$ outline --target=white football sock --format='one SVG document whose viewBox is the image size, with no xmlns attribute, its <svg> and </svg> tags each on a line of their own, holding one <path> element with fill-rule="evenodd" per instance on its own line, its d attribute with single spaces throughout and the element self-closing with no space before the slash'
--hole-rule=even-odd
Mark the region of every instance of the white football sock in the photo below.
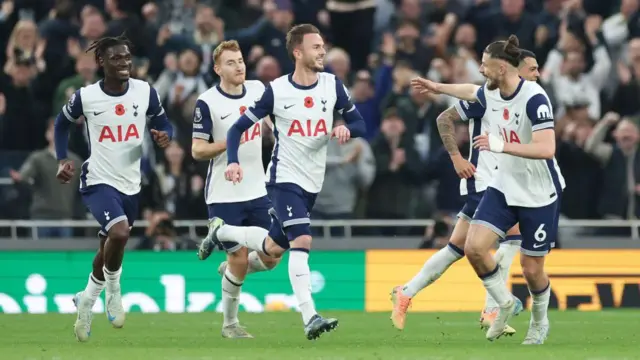
<svg viewBox="0 0 640 360">
<path fill-rule="evenodd" d="M 108 292 L 116 293 L 121 291 L 120 284 L 120 279 L 122 268 L 121 268 L 114 272 L 109 271 L 106 267 L 103 267 L 104 276 L 105 276 L 106 287 Z"/>
<path fill-rule="evenodd" d="M 428 259 L 423 266 L 419 273 L 414 276 L 403 288 L 403 294 L 410 297 L 414 297 L 419 291 L 428 286 L 438 279 L 452 264 L 460 259 L 464 256 L 464 252 L 450 243 L 449 245 L 441 249 Z"/>
<path fill-rule="evenodd" d="M 84 296 L 90 300 L 91 304 L 95 304 L 96 301 L 102 292 L 105 286 L 105 281 L 102 281 L 95 278 L 91 272 L 88 282 L 84 291 Z"/>
<path fill-rule="evenodd" d="M 497 263 L 500 267 L 500 274 L 506 286 L 508 283 L 511 265 L 516 254 L 520 249 L 520 243 L 512 242 L 504 242 L 506 243 L 501 243 L 494 257 Z M 491 296 L 488 292 L 486 294 L 485 309 L 495 308 L 499 307 L 497 303 Z"/>
<path fill-rule="evenodd" d="M 239 303 L 242 281 L 238 280 L 227 268 L 222 279 L 222 298 L 223 320 L 223 326 L 227 326 L 235 324 L 239 322 L 238 317 Z"/>
<path fill-rule="evenodd" d="M 258 252 L 254 251 L 249 253 L 248 258 L 248 265 L 247 274 L 258 272 L 260 272 L 270 270 L 264 263 L 261 259 Z"/>
<path fill-rule="evenodd" d="M 547 315 L 551 292 L 549 284 L 543 291 L 538 293 L 534 293 L 530 291 L 532 298 L 532 323 L 543 323 L 548 322 Z"/>
<path fill-rule="evenodd" d="M 219 240 L 224 241 L 236 242 L 248 249 L 261 252 L 263 248 L 263 241 L 268 234 L 268 230 L 258 227 L 253 226 L 245 227 L 229 225 L 226 224 L 218 229 L 217 235 Z"/>
<path fill-rule="evenodd" d="M 497 269 L 493 270 L 496 272 L 489 276 L 482 279 L 483 284 L 487 291 L 496 301 L 499 307 L 505 306 L 514 298 L 503 281 L 499 269 L 499 264 Z"/>
<path fill-rule="evenodd" d="M 303 323 L 306 325 L 309 321 L 316 313 L 315 306 L 311 294 L 311 290 L 310 271 L 308 263 L 309 254 L 304 251 L 294 251 L 289 252 L 289 261 L 288 266 L 289 276 L 292 288 L 298 302 L 299 307 L 302 314 Z"/>
</svg>

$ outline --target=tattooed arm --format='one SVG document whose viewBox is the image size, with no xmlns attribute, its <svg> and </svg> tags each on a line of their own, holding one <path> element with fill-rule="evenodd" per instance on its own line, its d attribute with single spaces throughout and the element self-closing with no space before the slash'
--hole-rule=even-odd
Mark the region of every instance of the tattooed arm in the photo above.
<svg viewBox="0 0 640 360">
<path fill-rule="evenodd" d="M 437 118 L 437 127 L 444 146 L 450 156 L 460 155 L 457 143 L 455 137 L 455 122 L 462 119 L 457 110 L 452 106 L 440 114 Z"/>
<path fill-rule="evenodd" d="M 439 115 L 437 119 L 437 124 L 439 132 L 445 148 L 450 156 L 457 174 L 462 178 L 468 178 L 473 176 L 475 172 L 475 165 L 463 158 L 459 151 L 457 143 L 455 139 L 455 121 L 461 120 L 466 122 L 473 118 L 476 123 L 475 126 L 480 126 L 480 122 L 485 113 L 484 101 L 485 101 L 483 88 L 480 88 L 477 93 L 478 102 L 457 101 L 453 106 Z"/>
<path fill-rule="evenodd" d="M 437 127 L 444 146 L 450 156 L 457 174 L 461 178 L 467 178 L 472 177 L 475 172 L 475 166 L 461 156 L 455 137 L 455 121 L 463 120 L 455 107 L 452 106 L 440 114 L 437 118 Z"/>
</svg>

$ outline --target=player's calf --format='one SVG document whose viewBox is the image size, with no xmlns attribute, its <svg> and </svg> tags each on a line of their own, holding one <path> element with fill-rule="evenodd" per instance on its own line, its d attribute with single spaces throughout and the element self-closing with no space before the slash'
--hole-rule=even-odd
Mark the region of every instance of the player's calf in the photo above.
<svg viewBox="0 0 640 360">
<path fill-rule="evenodd" d="M 115 328 L 120 328 L 124 325 L 125 319 L 125 311 L 122 302 L 120 280 L 125 247 L 129 237 L 130 228 L 127 221 L 123 220 L 112 226 L 108 231 L 108 238 L 105 244 L 105 264 L 103 269 L 106 285 L 106 312 L 108 319 Z"/>
<path fill-rule="evenodd" d="M 551 291 L 549 278 L 544 271 L 544 256 L 539 257 L 522 254 L 521 259 L 521 264 L 524 277 L 527 282 L 532 299 L 531 322 L 529 330 L 525 344 L 540 344 L 544 342 L 549 328 L 548 309 Z"/>
<path fill-rule="evenodd" d="M 465 253 L 470 263 L 482 281 L 486 289 L 496 301 L 501 309 L 509 305 L 513 302 L 513 297 L 510 293 L 506 285 L 502 280 L 499 267 L 493 258 L 490 252 L 491 247 L 497 240 L 497 236 L 493 231 L 484 225 L 472 224 L 470 230 L 465 246 Z"/>
<path fill-rule="evenodd" d="M 260 252 L 253 251 L 248 254 L 247 260 L 248 264 L 247 269 L 247 275 L 253 273 L 267 271 L 269 271 L 276 267 L 279 262 L 281 258 L 272 257 Z M 218 271 L 219 275 L 223 275 L 228 265 L 228 261 L 224 261 L 218 266 Z"/>
<path fill-rule="evenodd" d="M 223 320 L 223 337 L 225 333 L 224 329 L 239 324 L 238 313 L 241 289 L 247 269 L 247 250 L 243 248 L 233 254 L 228 255 L 229 266 L 226 269 L 222 277 L 222 298 Z"/>
</svg>

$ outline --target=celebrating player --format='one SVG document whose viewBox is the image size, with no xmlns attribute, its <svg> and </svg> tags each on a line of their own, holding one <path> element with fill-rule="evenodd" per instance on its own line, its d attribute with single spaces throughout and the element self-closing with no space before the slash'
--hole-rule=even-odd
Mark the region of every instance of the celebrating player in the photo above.
<svg viewBox="0 0 640 360">
<path fill-rule="evenodd" d="M 311 294 L 311 283 L 308 259 L 312 241 L 309 215 L 323 183 L 326 163 L 327 142 L 334 137 L 341 143 L 365 134 L 364 120 L 351 102 L 345 87 L 334 75 L 322 72 L 325 53 L 323 40 L 317 28 L 308 24 L 294 26 L 287 35 L 286 47 L 295 64 L 295 71 L 271 82 L 256 105 L 248 109 L 229 130 L 227 137 L 228 166 L 224 177 L 235 184 L 243 181 L 243 172 L 238 159 L 238 150 L 242 133 L 266 116 L 274 117 L 274 134 L 276 142 L 268 171 L 269 177 L 267 188 L 274 207 L 270 212 L 273 220 L 268 232 L 256 227 L 240 227 L 228 225 L 217 219 L 211 223 L 209 236 L 215 244 L 224 241 L 234 241 L 249 248 L 279 258 L 286 249 L 290 250 L 288 267 L 290 281 L 301 312 L 306 337 L 313 340 L 324 332 L 333 330 L 338 324 L 338 319 L 326 319 L 317 314 Z M 334 108 L 343 116 L 348 124 L 333 128 L 333 114 Z"/>
<path fill-rule="evenodd" d="M 251 80 L 245 81 L 246 68 L 240 48 L 236 41 L 224 41 L 213 51 L 214 70 L 221 78 L 220 84 L 200 95 L 196 103 L 193 120 L 193 133 L 192 154 L 195 160 L 210 160 L 205 189 L 205 200 L 208 207 L 209 219 L 221 219 L 227 224 L 238 226 L 254 226 L 268 231 L 271 221 L 268 211 L 272 206 L 266 192 L 265 183 L 266 179 L 262 162 L 262 150 L 261 125 L 264 121 L 259 121 L 244 133 L 240 141 L 243 145 L 239 152 L 247 173 L 247 180 L 235 186 L 225 180 L 224 173 L 227 165 L 226 146 L 226 135 L 234 120 L 238 119 L 244 112 L 260 98 L 266 87 L 259 81 Z M 224 247 L 227 252 L 227 260 L 220 265 L 219 270 L 222 276 L 223 337 L 232 338 L 247 338 L 252 337 L 239 323 L 238 317 L 239 299 L 242 284 L 247 273 L 269 270 L 275 266 L 279 259 L 267 256 L 259 252 L 248 253 L 247 249 L 236 242 L 224 242 Z M 215 244 L 208 238 L 201 243 L 198 255 L 201 260 L 205 260 L 213 251 Z"/>
<path fill-rule="evenodd" d="M 532 298 L 532 319 L 523 344 L 543 344 L 550 328 L 547 313 L 550 295 L 550 281 L 544 270 L 544 257 L 553 246 L 557 235 L 560 199 L 565 183 L 554 158 L 555 148 L 554 122 L 552 108 L 545 92 L 538 84 L 521 79 L 516 68 L 521 53 L 517 38 L 513 35 L 506 41 L 493 42 L 485 49 L 480 70 L 488 80 L 483 87 L 461 85 L 439 90 L 450 95 L 469 101 L 476 101 L 483 107 L 466 114 L 470 116 L 488 118 L 492 131 L 474 137 L 473 147 L 480 150 L 508 154 L 499 156 L 498 167 L 480 203 L 471 223 L 465 249 L 467 257 L 487 290 L 500 306 L 499 314 L 487 332 L 487 338 L 492 341 L 502 336 L 509 319 L 518 309 L 520 302 L 512 296 L 499 275 L 499 268 L 489 251 L 497 237 L 503 237 L 509 228 L 518 221 L 522 233 L 521 264 Z"/>
<path fill-rule="evenodd" d="M 94 42 L 89 49 L 95 51 L 95 60 L 104 71 L 105 78 L 96 83 L 79 89 L 70 98 L 68 104 L 64 106 L 55 121 L 55 146 L 59 164 L 57 179 L 67 184 L 74 174 L 73 163 L 67 158 L 68 132 L 71 124 L 84 115 L 90 140 L 91 157 L 82 164 L 80 192 L 84 203 L 101 226 L 99 234 L 100 246 L 93 262 L 93 269 L 85 290 L 76 294 L 74 301 L 77 308 L 77 319 L 74 326 L 76 338 L 80 341 L 87 341 L 91 331 L 92 308 L 106 285 L 106 311 L 108 319 L 115 328 L 122 328 L 125 320 L 125 311 L 122 304 L 120 281 L 125 246 L 128 240 L 130 229 L 138 213 L 138 197 L 141 181 L 140 165 L 144 132 L 148 126 L 155 142 L 161 147 L 166 147 L 170 142 L 173 131 L 156 92 L 147 82 L 129 78 L 132 62 L 129 41 L 123 37 L 107 37 Z"/>
<path fill-rule="evenodd" d="M 464 247 L 470 222 L 497 166 L 497 156 L 490 152 L 480 152 L 476 149 L 471 152 L 468 160 L 463 159 L 455 142 L 454 123 L 459 120 L 469 121 L 470 126 L 469 131 L 472 138 L 491 128 L 487 118 L 473 117 L 473 113 L 484 113 L 482 106 L 477 102 L 462 101 L 443 112 L 437 119 L 438 129 L 444 145 L 450 156 L 457 172 L 462 179 L 460 189 L 462 195 L 467 196 L 465 204 L 458 216 L 459 220 L 454 227 L 448 246 L 440 250 L 429 259 L 418 274 L 403 286 L 396 286 L 392 292 L 393 309 L 391 318 L 395 327 L 399 329 L 404 329 L 407 312 L 413 297 L 420 291 L 434 282 L 455 262 L 464 256 Z M 495 259 L 500 265 L 503 280 L 506 284 L 513 259 L 521 245 L 520 231 L 517 225 L 510 229 L 495 255 Z M 537 61 L 532 52 L 523 49 L 519 67 L 520 76 L 529 81 L 536 81 L 539 75 Z M 481 314 L 480 323 L 483 328 L 488 328 L 497 316 L 499 306 L 487 291 L 485 306 Z M 447 87 L 460 87 L 461 85 L 439 84 L 420 78 L 413 81 L 414 87 L 421 92 L 446 92 Z M 508 326 L 504 333 L 511 335 L 515 333 L 515 329 Z"/>
</svg>

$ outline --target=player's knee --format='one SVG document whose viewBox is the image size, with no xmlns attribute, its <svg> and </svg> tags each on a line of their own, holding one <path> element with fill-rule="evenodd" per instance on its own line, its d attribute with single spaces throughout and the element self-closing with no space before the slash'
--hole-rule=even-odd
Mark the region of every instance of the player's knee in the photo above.
<svg viewBox="0 0 640 360">
<path fill-rule="evenodd" d="M 288 239 L 291 244 L 291 247 L 303 248 L 310 249 L 312 240 L 310 227 L 308 223 L 304 224 L 297 224 L 289 226 L 285 229 Z"/>
<path fill-rule="evenodd" d="M 274 258 L 278 261 L 287 250 L 278 244 L 274 239 L 269 236 L 267 236 L 263 245 L 263 252 L 265 256 L 260 258 L 264 261 L 265 258 Z"/>
<path fill-rule="evenodd" d="M 121 243 L 125 243 L 128 241 L 130 233 L 130 227 L 126 221 L 122 221 L 114 225 L 110 228 L 108 232 L 108 236 L 109 240 Z"/>
<path fill-rule="evenodd" d="M 267 256 L 263 254 L 260 254 L 260 258 L 266 268 L 270 270 L 276 267 L 279 262 L 280 262 L 281 256 L 277 257 L 271 256 Z"/>
<path fill-rule="evenodd" d="M 483 254 L 483 253 L 480 248 L 471 242 L 467 240 L 463 247 L 465 256 L 467 257 L 469 261 L 473 263 L 474 262 L 478 261 L 482 258 Z"/>
<path fill-rule="evenodd" d="M 291 241 L 291 248 L 300 248 L 309 249 L 311 248 L 312 238 L 310 235 L 300 235 Z"/>
<path fill-rule="evenodd" d="M 236 251 L 232 253 L 228 253 L 227 256 L 227 261 L 231 264 L 237 265 L 240 266 L 244 265 L 246 267 L 248 264 L 248 249 L 246 248 L 241 248 Z"/>
<path fill-rule="evenodd" d="M 521 257 L 521 261 L 522 273 L 526 280 L 530 283 L 535 282 L 539 279 L 545 276 L 544 271 L 544 257 L 537 257 L 525 255 L 523 254 Z"/>
</svg>

